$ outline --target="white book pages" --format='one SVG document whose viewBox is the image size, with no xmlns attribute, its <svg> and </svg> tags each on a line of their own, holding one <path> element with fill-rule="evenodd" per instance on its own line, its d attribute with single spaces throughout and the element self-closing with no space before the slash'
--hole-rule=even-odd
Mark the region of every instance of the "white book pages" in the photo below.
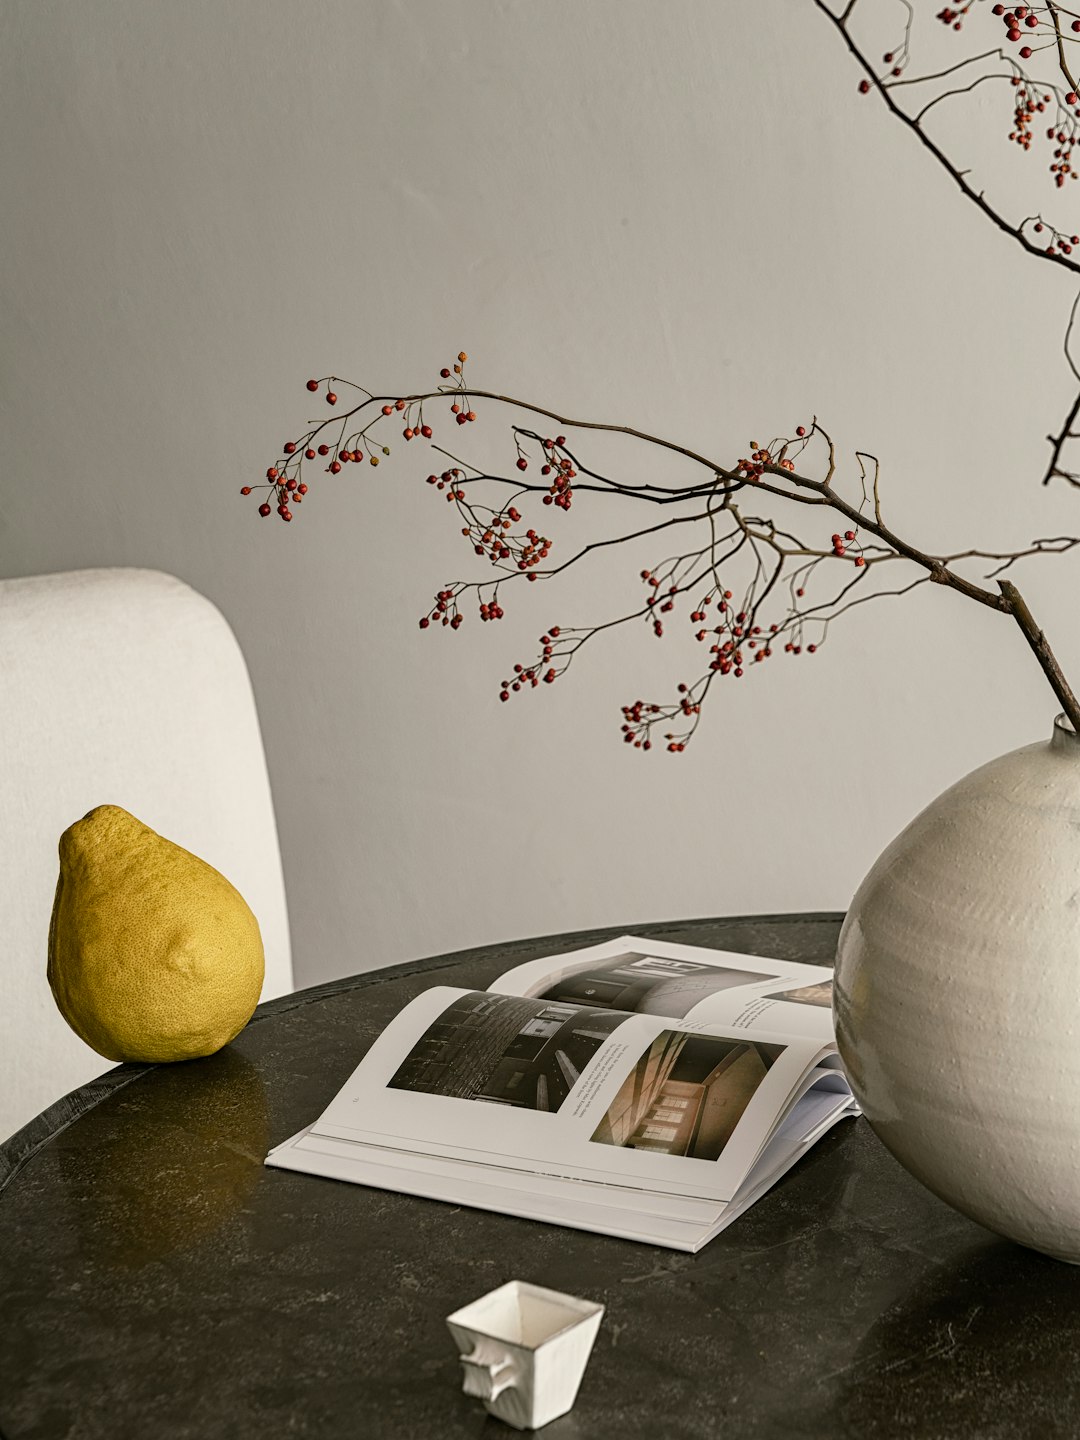
<svg viewBox="0 0 1080 1440">
<path fill-rule="evenodd" d="M 296 1170 L 460 1205 L 687 1251 L 697 1250 L 710 1232 L 711 1226 L 650 1215 L 640 1215 L 605 1203 L 605 1192 L 601 1189 L 599 1198 L 586 1187 L 575 1185 L 563 1195 L 505 1187 L 467 1167 L 454 1167 L 453 1173 L 430 1173 L 402 1165 L 396 1152 L 368 1153 L 365 1146 L 347 1160 L 287 1141 L 268 1156 L 267 1165 Z"/>
<path fill-rule="evenodd" d="M 304 1130 L 271 1152 L 266 1164 L 468 1207 L 486 1209 L 540 1222 L 558 1224 L 680 1250 L 695 1252 L 746 1210 L 789 1170 L 817 1138 L 848 1113 L 841 1094 L 814 1091 L 801 1100 L 733 1201 L 725 1206 L 680 1200 L 676 1197 L 620 1191 L 618 1187 L 584 1185 L 580 1182 L 474 1166 L 430 1156 L 412 1155 L 353 1143 L 328 1140 Z"/>
<path fill-rule="evenodd" d="M 648 1215 L 695 1225 L 712 1223 L 718 1210 L 717 1202 L 579 1180 L 457 1160 L 324 1137 L 311 1131 L 306 1131 L 285 1144 L 306 1153 L 320 1153 L 341 1162 L 344 1168 L 353 1162 L 384 1164 L 439 1179 L 460 1177 L 480 1181 L 488 1180 L 504 1189 L 517 1192 L 525 1199 L 533 1195 L 555 1198 L 579 1198 L 591 1195 L 614 1209 L 636 1216 Z"/>
<path fill-rule="evenodd" d="M 607 1011 L 599 1016 L 579 1006 L 534 1005 L 536 1019 L 516 1013 L 526 1002 L 488 993 L 436 987 L 413 1000 L 389 1025 L 312 1129 L 319 1134 L 405 1150 L 420 1149 L 439 1155 L 718 1200 L 731 1200 L 792 1100 L 803 1090 L 826 1049 L 816 1037 L 790 1039 L 759 1029 L 751 1037 L 719 1034 L 717 1027 L 686 1019 L 675 1027 L 667 1018 Z M 496 1062 L 510 1087 L 514 1074 L 528 1075 L 530 1054 L 542 1053 L 548 1025 L 573 1055 L 588 1054 L 582 1069 L 567 1075 L 557 1109 L 485 1100 L 492 1049 L 510 1043 L 510 1059 Z M 693 1135 L 688 1151 L 673 1154 L 669 1145 L 680 1135 L 680 1114 Z M 558 1062 L 573 1067 L 558 1048 L 549 1065 L 558 1081 Z"/>
<path fill-rule="evenodd" d="M 857 1111 L 834 1048 L 830 969 L 623 936 L 598 946 L 517 966 L 482 993 L 437 986 L 416 998 L 391 1021 L 318 1121 L 271 1152 L 266 1164 L 690 1251 L 697 1250 L 765 1192 L 832 1124 Z"/>
</svg>

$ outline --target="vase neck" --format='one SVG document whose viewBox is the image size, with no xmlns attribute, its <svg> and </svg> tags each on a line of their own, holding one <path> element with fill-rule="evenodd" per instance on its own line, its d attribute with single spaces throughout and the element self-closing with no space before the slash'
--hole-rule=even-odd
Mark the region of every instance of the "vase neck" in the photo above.
<svg viewBox="0 0 1080 1440">
<path fill-rule="evenodd" d="M 1080 739 L 1067 717 L 1062 713 L 1055 718 L 1051 740 L 1051 749 L 1075 756 L 1080 754 Z"/>
</svg>

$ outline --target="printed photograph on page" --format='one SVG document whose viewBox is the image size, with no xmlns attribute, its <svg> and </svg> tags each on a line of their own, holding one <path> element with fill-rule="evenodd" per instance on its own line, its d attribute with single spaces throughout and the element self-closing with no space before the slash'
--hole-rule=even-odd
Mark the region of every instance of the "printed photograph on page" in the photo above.
<svg viewBox="0 0 1080 1440">
<path fill-rule="evenodd" d="M 608 1007 L 626 1012 L 659 1015 L 674 1019 L 682 1019 L 704 999 L 721 991 L 775 978 L 775 970 L 749 968 L 753 963 L 748 959 L 746 968 L 724 968 L 698 961 L 657 957 L 645 953 L 627 951 L 560 978 L 537 993 L 549 1000 Z"/>
<path fill-rule="evenodd" d="M 591 1138 L 594 1142 L 651 1152 L 714 1161 L 719 1159 L 755 1092 L 785 1048 L 781 1045 L 731 1040 L 667 1030 L 659 1034 L 627 1075 Z"/>
<path fill-rule="evenodd" d="M 452 1002 L 426 1029 L 388 1083 L 388 1087 L 550 1112 L 557 1111 L 600 1046 L 627 1016 L 610 1010 L 582 1008 L 579 1004 L 550 1003 L 489 993 L 472 993 Z"/>
</svg>

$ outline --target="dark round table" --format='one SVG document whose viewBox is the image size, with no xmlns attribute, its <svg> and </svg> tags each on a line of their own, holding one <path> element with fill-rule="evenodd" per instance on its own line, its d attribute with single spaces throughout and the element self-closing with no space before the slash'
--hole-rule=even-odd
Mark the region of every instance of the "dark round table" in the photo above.
<svg viewBox="0 0 1080 1440">
<path fill-rule="evenodd" d="M 542 1432 L 549 1440 L 688 1437 L 913 1437 L 917 1440 L 1080 1435 L 1075 1356 L 1080 1348 L 1080 1272 L 993 1237 L 940 1203 L 897 1166 L 862 1120 L 841 1122 L 776 1188 L 696 1256 L 262 1167 L 267 1150 L 318 1116 L 383 1026 L 407 1000 L 434 983 L 483 988 L 508 966 L 622 933 L 609 929 L 501 945 L 360 975 L 265 1004 L 235 1043 L 213 1058 L 170 1067 L 121 1066 L 52 1107 L 0 1149 L 0 1431 L 5 1440 L 241 1440 L 245 1437 L 491 1437 L 513 1434 L 460 1392 L 458 1359 L 443 1320 L 454 1308 L 515 1276 L 603 1302 L 608 1309 L 574 1410 Z M 840 916 L 806 915 L 707 920 L 634 927 L 642 935 L 819 963 L 832 961 Z"/>
</svg>

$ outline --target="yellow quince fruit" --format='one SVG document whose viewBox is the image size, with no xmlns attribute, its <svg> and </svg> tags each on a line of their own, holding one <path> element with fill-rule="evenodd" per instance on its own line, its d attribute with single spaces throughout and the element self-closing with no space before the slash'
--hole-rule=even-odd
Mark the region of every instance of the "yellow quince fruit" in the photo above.
<svg viewBox="0 0 1080 1440">
<path fill-rule="evenodd" d="M 248 1022 L 258 1001 L 264 977 L 264 952 L 257 920 L 237 890 L 211 865 L 161 836 L 119 806 L 102 805 L 68 828 L 59 841 L 60 870 L 49 932 L 48 977 L 57 1006 L 74 1031 L 98 1053 L 114 1061 L 169 1062 L 210 1055 L 232 1040 Z"/>
</svg>

